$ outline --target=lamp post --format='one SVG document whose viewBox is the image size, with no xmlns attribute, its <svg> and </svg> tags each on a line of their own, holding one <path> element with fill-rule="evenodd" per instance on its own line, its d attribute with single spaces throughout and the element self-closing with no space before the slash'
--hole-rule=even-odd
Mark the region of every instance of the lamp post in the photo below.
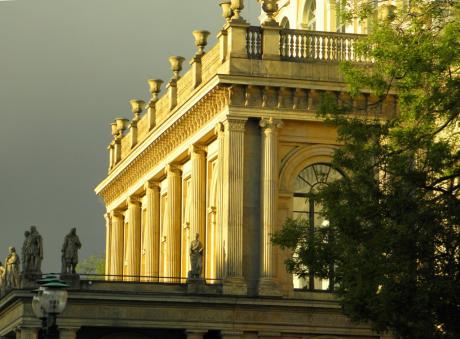
<svg viewBox="0 0 460 339">
<path fill-rule="evenodd" d="M 38 318 L 42 321 L 42 337 L 47 338 L 54 338 L 59 336 L 56 321 L 58 315 L 62 313 L 66 306 L 68 295 L 67 288 L 69 287 L 66 283 L 55 276 L 51 275 L 39 280 L 40 287 L 36 290 L 36 294 L 33 298 L 32 303 L 32 308 L 35 315 Z"/>
</svg>

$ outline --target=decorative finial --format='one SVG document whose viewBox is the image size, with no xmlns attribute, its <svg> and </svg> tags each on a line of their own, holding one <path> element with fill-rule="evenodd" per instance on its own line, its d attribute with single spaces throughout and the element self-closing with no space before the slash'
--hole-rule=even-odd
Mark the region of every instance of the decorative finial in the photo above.
<svg viewBox="0 0 460 339">
<path fill-rule="evenodd" d="M 172 56 L 168 58 L 173 72 L 173 80 L 177 80 L 180 78 L 179 74 L 182 69 L 182 64 L 185 59 L 183 58 L 185 57 L 177 56 Z"/>
<path fill-rule="evenodd" d="M 230 22 L 233 15 L 234 14 L 231 8 L 231 4 L 230 1 L 224 1 L 219 4 L 222 10 L 222 16 L 227 20 L 225 21 Z"/>
<path fill-rule="evenodd" d="M 141 100 L 133 99 L 129 101 L 131 102 L 130 103 L 132 112 L 134 115 L 134 121 L 138 121 L 140 117 L 140 115 L 144 109 L 145 105 L 145 101 Z"/>
<path fill-rule="evenodd" d="M 231 0 L 231 8 L 234 14 L 232 18 L 231 17 L 231 21 L 240 21 L 245 20 L 240 16 L 240 12 L 244 9 L 244 0 Z"/>
<path fill-rule="evenodd" d="M 123 118 L 119 117 L 121 118 L 116 118 L 115 120 L 117 131 L 117 137 L 121 137 L 123 133 L 126 129 L 128 126 L 129 119 Z"/>
<path fill-rule="evenodd" d="M 277 0 L 263 0 L 262 7 L 263 11 L 267 14 L 267 18 L 262 24 L 266 26 L 279 26 L 278 22 L 274 19 L 274 17 L 278 11 L 279 9 Z"/>
<path fill-rule="evenodd" d="M 161 90 L 161 87 L 164 81 L 160 79 L 148 79 L 149 89 L 152 96 L 151 102 L 155 104 L 158 100 L 159 99 L 158 96 Z"/>
<path fill-rule="evenodd" d="M 207 44 L 207 40 L 210 34 L 210 32 L 205 30 L 196 30 L 192 32 L 192 33 L 195 39 L 195 44 L 198 49 L 196 53 L 197 56 L 201 56 L 205 54 L 204 49 L 205 48 Z"/>
</svg>

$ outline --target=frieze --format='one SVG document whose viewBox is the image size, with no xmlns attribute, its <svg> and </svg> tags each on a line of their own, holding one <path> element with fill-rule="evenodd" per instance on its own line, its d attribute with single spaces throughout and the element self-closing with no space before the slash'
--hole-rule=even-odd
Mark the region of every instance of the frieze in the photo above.
<svg viewBox="0 0 460 339">
<path fill-rule="evenodd" d="M 129 164 L 102 189 L 99 194 L 104 200 L 105 204 L 109 204 L 114 201 L 117 197 L 127 190 L 134 184 L 144 175 L 153 168 L 179 145 L 184 141 L 195 133 L 203 125 L 222 110 L 229 103 L 228 94 L 228 88 L 219 85 L 207 94 L 192 108 L 180 117 Z"/>
</svg>

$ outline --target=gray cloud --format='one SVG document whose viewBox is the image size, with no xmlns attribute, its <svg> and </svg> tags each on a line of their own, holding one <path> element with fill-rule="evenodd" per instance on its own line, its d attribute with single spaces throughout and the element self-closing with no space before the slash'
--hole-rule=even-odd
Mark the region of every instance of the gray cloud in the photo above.
<svg viewBox="0 0 460 339">
<path fill-rule="evenodd" d="M 81 258 L 104 250 L 105 232 L 103 203 L 93 194 L 93 188 L 107 173 L 107 156 L 106 147 L 110 140 L 109 123 L 118 115 L 130 117 L 128 100 L 137 97 L 148 99 L 147 79 L 154 77 L 169 79 L 170 73 L 167 59 L 168 55 L 182 55 L 190 59 L 195 49 L 191 32 L 195 29 L 209 29 L 215 37 L 223 22 L 217 0 L 188 1 L 180 0 L 159 1 L 155 0 L 82 0 L 76 1 L 48 0 L 19 1 L 0 3 L 0 258 L 3 262 L 9 244 L 21 248 L 24 230 L 34 223 L 45 240 L 44 271 L 60 270 L 60 245 L 71 227 L 76 227 L 83 243 Z M 244 14 L 254 22 L 259 10 L 255 0 L 247 2 Z"/>
</svg>

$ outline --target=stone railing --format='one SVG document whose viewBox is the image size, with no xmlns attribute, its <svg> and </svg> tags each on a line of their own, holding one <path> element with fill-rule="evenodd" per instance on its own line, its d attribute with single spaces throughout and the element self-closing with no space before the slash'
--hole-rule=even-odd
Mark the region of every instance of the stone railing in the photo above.
<svg viewBox="0 0 460 339">
<path fill-rule="evenodd" d="M 263 31 L 261 27 L 255 26 L 251 26 L 247 28 L 246 40 L 247 46 L 246 44 L 248 58 L 253 59 L 262 59 L 263 48 L 262 44 L 263 40 Z"/>
<path fill-rule="evenodd" d="M 287 29 L 280 30 L 280 54 L 281 60 L 301 62 L 306 61 L 321 61 L 325 62 L 346 61 L 366 61 L 356 53 L 356 41 L 364 36 L 363 35 L 355 34 L 327 32 L 311 31 Z"/>
</svg>

